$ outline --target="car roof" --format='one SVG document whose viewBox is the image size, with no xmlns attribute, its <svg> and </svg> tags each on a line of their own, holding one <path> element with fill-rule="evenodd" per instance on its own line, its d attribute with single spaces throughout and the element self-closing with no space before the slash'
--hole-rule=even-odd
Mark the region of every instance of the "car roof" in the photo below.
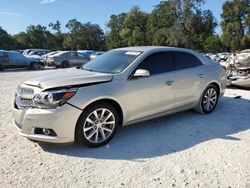
<svg viewBox="0 0 250 188">
<path fill-rule="evenodd" d="M 76 50 L 79 52 L 95 52 L 92 50 Z"/>
<path fill-rule="evenodd" d="M 74 51 L 59 51 L 59 52 L 52 55 L 53 56 L 57 56 L 67 53 L 71 52 L 76 53 L 78 52 Z"/>
<path fill-rule="evenodd" d="M 138 51 L 145 52 L 155 50 L 167 50 L 165 49 L 179 51 L 194 52 L 194 51 L 189 49 L 183 48 L 174 47 L 164 46 L 136 46 L 134 47 L 127 47 L 115 49 L 113 50 L 121 50 L 134 51 Z"/>
<path fill-rule="evenodd" d="M 51 50 L 43 49 L 24 49 L 26 50 L 30 50 L 37 51 L 35 50 L 40 51 L 49 51 Z"/>
</svg>

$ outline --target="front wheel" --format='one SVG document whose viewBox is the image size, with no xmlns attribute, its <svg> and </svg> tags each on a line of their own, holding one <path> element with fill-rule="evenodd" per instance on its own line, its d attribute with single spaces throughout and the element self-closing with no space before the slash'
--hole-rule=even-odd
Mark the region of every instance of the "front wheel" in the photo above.
<svg viewBox="0 0 250 188">
<path fill-rule="evenodd" d="M 209 85 L 205 90 L 199 102 L 198 108 L 194 109 L 200 113 L 204 114 L 208 114 L 212 113 L 215 108 L 216 108 L 218 101 L 219 96 L 219 92 L 216 86 L 214 85 Z"/>
<path fill-rule="evenodd" d="M 44 66 L 36 62 L 35 62 L 31 64 L 30 68 L 33 70 L 40 70 L 44 69 Z"/>
<path fill-rule="evenodd" d="M 84 111 L 80 117 L 77 123 L 75 135 L 77 144 L 78 143 L 83 144 L 89 147 L 97 147 L 102 146 L 108 143 L 114 136 L 118 128 L 119 124 L 119 116 L 117 111 L 115 107 L 108 103 L 103 102 L 101 103 L 97 103 L 90 106 L 85 110 Z"/>
</svg>

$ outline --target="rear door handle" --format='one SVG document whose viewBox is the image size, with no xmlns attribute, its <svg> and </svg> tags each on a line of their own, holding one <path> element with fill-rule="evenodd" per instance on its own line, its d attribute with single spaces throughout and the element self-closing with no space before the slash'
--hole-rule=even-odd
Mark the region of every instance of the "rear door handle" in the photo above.
<svg viewBox="0 0 250 188">
<path fill-rule="evenodd" d="M 204 74 L 199 74 L 197 75 L 201 78 L 204 78 Z"/>
<path fill-rule="evenodd" d="M 175 81 L 171 80 L 170 81 L 166 81 L 165 85 L 166 84 L 168 86 L 169 86 L 173 85 Z"/>
</svg>

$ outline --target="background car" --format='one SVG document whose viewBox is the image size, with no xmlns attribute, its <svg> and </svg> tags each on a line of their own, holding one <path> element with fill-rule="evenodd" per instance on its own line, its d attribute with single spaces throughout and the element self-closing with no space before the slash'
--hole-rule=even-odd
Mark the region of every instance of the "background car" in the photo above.
<svg viewBox="0 0 250 188">
<path fill-rule="evenodd" d="M 211 60 L 215 62 L 219 62 L 220 60 L 220 58 L 218 54 L 216 53 L 209 53 L 208 56 Z"/>
<path fill-rule="evenodd" d="M 85 55 L 88 60 L 90 60 L 90 57 L 93 52 L 94 54 L 94 51 L 92 50 L 80 50 L 76 51 L 78 52 Z"/>
<path fill-rule="evenodd" d="M 35 56 L 33 55 L 41 56 L 46 54 L 50 52 L 50 50 L 42 49 L 27 49 L 23 51 L 22 55 L 27 56 Z"/>
<path fill-rule="evenodd" d="M 250 50 L 244 50 L 239 53 L 234 55 L 224 66 L 226 68 L 227 76 L 229 80 L 229 85 L 232 85 L 246 88 L 250 88 Z"/>
<path fill-rule="evenodd" d="M 55 54 L 51 56 L 48 56 L 47 60 L 45 61 L 47 62 L 49 66 L 61 67 L 62 68 L 67 68 L 71 66 L 77 66 L 82 65 L 88 62 L 88 61 L 87 57 L 83 54 L 79 53 L 75 51 L 62 51 L 60 52 Z"/>
<path fill-rule="evenodd" d="M 90 60 L 92 60 L 96 58 L 96 57 L 101 55 L 105 52 L 99 51 L 97 52 L 95 52 L 90 55 Z"/>
<path fill-rule="evenodd" d="M 50 52 L 46 54 L 41 56 L 45 63 L 47 61 L 48 57 L 52 56 L 62 51 L 53 51 L 51 52 Z"/>
<path fill-rule="evenodd" d="M 35 51 L 32 51 L 26 55 L 30 56 L 40 56 L 40 57 L 50 52 L 49 50 L 33 50 Z"/>
<path fill-rule="evenodd" d="M 229 53 L 223 52 L 225 53 L 221 53 L 217 54 L 219 55 L 220 61 L 227 61 L 230 55 Z"/>
<path fill-rule="evenodd" d="M 13 52 L 17 52 L 22 54 L 24 51 L 25 50 L 10 50 Z"/>
<path fill-rule="evenodd" d="M 42 58 L 28 57 L 27 57 L 23 55 L 18 52 L 4 51 L 0 51 L 0 69 L 2 70 L 6 68 L 29 68 L 39 70 L 37 69 L 42 69 L 44 68 L 44 64 L 41 59 Z"/>
</svg>

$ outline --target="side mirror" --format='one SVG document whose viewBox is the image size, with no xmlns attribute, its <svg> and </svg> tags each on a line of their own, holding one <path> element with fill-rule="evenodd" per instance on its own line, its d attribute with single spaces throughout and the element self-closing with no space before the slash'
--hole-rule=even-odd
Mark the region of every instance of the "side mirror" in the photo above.
<svg viewBox="0 0 250 188">
<path fill-rule="evenodd" d="M 133 76 L 134 78 L 143 77 L 149 77 L 150 75 L 149 71 L 144 69 L 140 69 L 136 70 L 136 71 Z"/>
</svg>

